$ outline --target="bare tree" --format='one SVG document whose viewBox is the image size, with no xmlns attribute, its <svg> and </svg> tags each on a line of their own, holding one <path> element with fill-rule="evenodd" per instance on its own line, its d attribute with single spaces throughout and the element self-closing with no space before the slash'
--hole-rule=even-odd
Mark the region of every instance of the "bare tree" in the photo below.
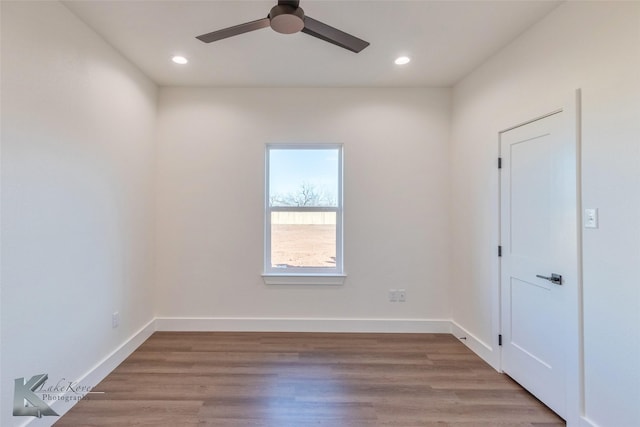
<svg viewBox="0 0 640 427">
<path fill-rule="evenodd" d="M 298 206 L 313 206 L 318 204 L 320 196 L 314 185 L 307 182 L 303 182 L 300 187 L 299 191 L 294 196 L 293 202 Z"/>
<path fill-rule="evenodd" d="M 279 194 L 271 195 L 270 198 L 270 206 L 294 206 L 298 207 L 307 206 L 330 206 L 335 204 L 334 198 L 323 191 L 318 189 L 315 185 L 307 182 L 302 182 L 299 188 L 296 192 L 291 192 L 284 195 Z"/>
</svg>

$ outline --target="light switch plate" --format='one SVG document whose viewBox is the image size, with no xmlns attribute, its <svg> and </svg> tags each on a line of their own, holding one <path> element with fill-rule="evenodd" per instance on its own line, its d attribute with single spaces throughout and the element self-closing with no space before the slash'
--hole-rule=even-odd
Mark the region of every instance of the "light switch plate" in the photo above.
<svg viewBox="0 0 640 427">
<path fill-rule="evenodd" d="M 584 228 L 588 228 L 597 229 L 598 227 L 598 209 L 588 208 L 590 209 L 585 209 L 584 214 Z"/>
</svg>

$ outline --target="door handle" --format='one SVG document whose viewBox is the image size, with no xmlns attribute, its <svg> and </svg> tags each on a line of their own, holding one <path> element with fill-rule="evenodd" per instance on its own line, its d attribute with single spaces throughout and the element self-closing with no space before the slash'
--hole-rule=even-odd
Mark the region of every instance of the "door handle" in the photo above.
<svg viewBox="0 0 640 427">
<path fill-rule="evenodd" d="M 553 273 L 550 277 L 541 275 L 536 275 L 536 277 L 547 280 L 553 283 L 558 285 L 562 285 L 562 276 L 558 274 Z"/>
</svg>

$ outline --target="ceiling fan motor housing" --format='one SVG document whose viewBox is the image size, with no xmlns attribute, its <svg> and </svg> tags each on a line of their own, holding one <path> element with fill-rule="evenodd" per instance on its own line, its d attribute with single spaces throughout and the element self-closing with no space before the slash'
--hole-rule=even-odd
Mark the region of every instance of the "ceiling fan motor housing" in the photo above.
<svg viewBox="0 0 640 427">
<path fill-rule="evenodd" d="M 304 27 L 304 12 L 302 8 L 298 7 L 295 8 L 287 5 L 277 5 L 272 8 L 269 14 L 271 28 L 275 31 L 284 34 L 292 34 L 301 31 Z"/>
</svg>

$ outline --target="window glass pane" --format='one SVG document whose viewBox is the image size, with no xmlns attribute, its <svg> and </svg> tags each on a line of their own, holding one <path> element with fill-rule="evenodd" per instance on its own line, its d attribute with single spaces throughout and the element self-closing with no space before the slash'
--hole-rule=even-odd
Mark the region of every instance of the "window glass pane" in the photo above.
<svg viewBox="0 0 640 427">
<path fill-rule="evenodd" d="M 275 269 L 284 269 L 296 267 L 336 268 L 336 212 L 271 212 L 271 267 Z"/>
<path fill-rule="evenodd" d="M 339 149 L 279 149 L 275 148 L 269 150 L 269 206 L 299 206 L 322 207 L 338 207 L 338 185 Z"/>
</svg>

